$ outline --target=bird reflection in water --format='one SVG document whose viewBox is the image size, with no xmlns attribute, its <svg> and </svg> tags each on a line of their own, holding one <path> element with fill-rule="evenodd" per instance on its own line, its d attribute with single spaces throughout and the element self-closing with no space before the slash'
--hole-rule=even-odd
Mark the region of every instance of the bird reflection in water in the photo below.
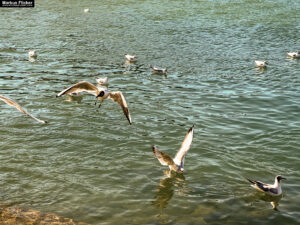
<svg viewBox="0 0 300 225">
<path fill-rule="evenodd" d="M 151 202 L 156 208 L 162 209 L 166 208 L 167 205 L 169 201 L 173 196 L 174 192 L 174 186 L 177 193 L 182 194 L 184 193 L 184 189 L 185 183 L 186 185 L 184 174 L 180 173 L 173 172 L 169 170 L 165 170 L 164 173 L 165 174 L 164 178 L 160 180 L 159 184 L 157 187 L 157 192 L 155 196 L 155 200 Z"/>
<path fill-rule="evenodd" d="M 281 201 L 282 195 L 278 196 L 271 196 L 264 194 L 260 196 L 260 198 L 262 201 L 269 202 L 274 210 L 279 211 L 278 209 L 279 203 L 280 199 Z"/>
<path fill-rule="evenodd" d="M 271 204 L 273 210 L 278 211 L 279 211 L 278 209 L 279 203 L 283 195 L 277 196 L 271 196 L 264 193 L 257 192 L 257 193 L 252 194 L 247 196 L 246 198 L 249 200 L 246 200 L 252 203 L 250 203 L 252 206 L 253 202 L 254 204 L 253 199 L 255 199 L 255 202 L 262 201 L 266 202 Z"/>
<path fill-rule="evenodd" d="M 177 173 L 173 171 L 167 170 L 165 170 L 164 173 L 165 176 L 161 179 L 158 186 L 157 187 L 157 191 L 155 195 L 153 202 L 152 200 L 152 205 L 161 210 L 160 211 L 160 212 L 158 216 L 157 216 L 160 221 L 160 223 L 164 224 L 169 223 L 171 222 L 169 217 L 168 216 L 163 214 L 163 210 L 167 207 L 168 203 L 174 195 L 174 191 L 180 195 L 181 195 L 185 192 L 185 188 L 184 188 L 186 184 L 184 175 L 181 173 Z"/>
</svg>

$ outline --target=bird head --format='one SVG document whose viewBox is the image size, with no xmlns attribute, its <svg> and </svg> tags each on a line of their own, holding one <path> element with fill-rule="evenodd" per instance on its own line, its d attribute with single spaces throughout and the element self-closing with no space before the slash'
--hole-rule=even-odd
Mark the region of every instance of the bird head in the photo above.
<svg viewBox="0 0 300 225">
<path fill-rule="evenodd" d="M 277 176 L 276 177 L 277 181 L 280 182 L 282 180 L 286 180 L 286 178 L 285 178 L 280 175 L 279 175 Z"/>
<path fill-rule="evenodd" d="M 154 153 L 157 149 L 156 145 L 153 145 L 152 148 L 152 150 Z"/>
<path fill-rule="evenodd" d="M 98 98 L 103 98 L 105 94 L 105 91 L 101 90 L 103 91 L 98 92 L 100 93 L 95 97 Z"/>
</svg>

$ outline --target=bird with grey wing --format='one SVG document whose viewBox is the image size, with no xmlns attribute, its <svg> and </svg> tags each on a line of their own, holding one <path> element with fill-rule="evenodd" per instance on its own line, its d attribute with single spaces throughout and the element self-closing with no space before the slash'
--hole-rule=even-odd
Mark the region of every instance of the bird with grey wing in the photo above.
<svg viewBox="0 0 300 225">
<path fill-rule="evenodd" d="M 159 161 L 162 165 L 169 166 L 169 170 L 181 173 L 185 172 L 184 171 L 184 161 L 186 153 L 187 153 L 191 146 L 193 138 L 194 129 L 194 125 L 188 130 L 180 148 L 173 159 L 167 154 L 157 149 L 158 148 L 154 145 L 152 148 L 153 152 L 155 156 Z"/>
<path fill-rule="evenodd" d="M 130 62 L 136 62 L 137 61 L 137 57 L 134 55 L 124 54 L 126 55 L 124 55 L 127 61 Z"/>
<path fill-rule="evenodd" d="M 288 57 L 295 58 L 300 58 L 300 51 L 296 51 L 298 52 L 287 52 Z"/>
<path fill-rule="evenodd" d="M 121 107 L 123 111 L 124 114 L 129 122 L 130 126 L 132 124 L 132 120 L 131 117 L 125 98 L 122 93 L 122 92 L 118 91 L 112 92 L 113 91 L 108 91 L 107 89 L 102 87 L 98 87 L 89 82 L 85 81 L 80 81 L 82 82 L 77 83 L 66 89 L 57 94 L 56 97 L 59 97 L 66 94 L 69 95 L 79 94 L 82 92 L 86 92 L 95 96 L 96 96 L 97 100 L 100 100 L 100 104 L 99 107 L 101 106 L 103 101 L 108 98 L 109 98 L 113 101 L 118 103 Z M 96 101 L 95 105 L 98 102 Z"/>
<path fill-rule="evenodd" d="M 167 69 L 165 68 L 161 68 L 150 66 L 149 68 L 154 72 L 152 73 L 161 74 L 166 74 L 167 73 Z"/>
<path fill-rule="evenodd" d="M 287 179 L 279 175 L 275 177 L 275 179 L 274 184 L 266 184 L 259 181 L 253 180 L 247 178 L 247 179 L 251 184 L 251 186 L 257 190 L 265 193 L 272 196 L 278 196 L 282 194 L 282 191 L 280 181 L 285 179 Z"/>
<path fill-rule="evenodd" d="M 257 67 L 264 68 L 268 65 L 268 62 L 264 61 L 259 61 L 261 60 L 254 59 L 255 62 Z"/>
</svg>

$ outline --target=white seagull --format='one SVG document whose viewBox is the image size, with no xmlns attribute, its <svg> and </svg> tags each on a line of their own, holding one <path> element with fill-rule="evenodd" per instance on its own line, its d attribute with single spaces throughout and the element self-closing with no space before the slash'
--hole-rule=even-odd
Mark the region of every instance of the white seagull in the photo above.
<svg viewBox="0 0 300 225">
<path fill-rule="evenodd" d="M 85 8 L 84 11 L 86 13 L 90 12 L 90 9 L 89 8 Z"/>
<path fill-rule="evenodd" d="M 280 183 L 281 180 L 285 179 L 287 179 L 283 177 L 279 175 L 275 177 L 275 181 L 274 184 L 265 184 L 259 181 L 252 180 L 247 178 L 247 180 L 252 184 L 251 186 L 257 190 L 273 196 L 278 196 L 282 194 L 282 191 Z"/>
<path fill-rule="evenodd" d="M 153 72 L 159 74 L 166 74 L 167 73 L 167 69 L 166 68 L 162 68 L 154 67 L 150 66 L 150 70 L 151 68 Z"/>
<path fill-rule="evenodd" d="M 44 124 L 48 122 L 46 121 L 44 121 L 37 118 L 32 115 L 25 110 L 18 104 L 14 101 L 4 96 L 0 96 L 0 100 L 1 100 L 7 104 L 15 108 L 21 112 L 27 115 L 37 121 Z"/>
<path fill-rule="evenodd" d="M 77 96 L 80 92 L 86 92 L 90 94 L 93 94 L 99 101 L 100 99 L 100 103 L 99 108 L 105 99 L 109 98 L 113 101 L 118 103 L 121 107 L 123 111 L 124 114 L 129 122 L 131 126 L 132 122 L 129 110 L 125 99 L 123 95 L 120 91 L 113 92 L 106 90 L 106 88 L 97 87 L 94 85 L 86 81 L 82 81 L 78 83 L 77 83 L 66 89 L 57 94 L 56 97 L 59 97 L 66 94 L 69 95 L 74 95 L 76 92 Z"/>
<path fill-rule="evenodd" d="M 37 54 L 35 50 L 29 50 L 28 53 L 29 58 L 37 58 Z"/>
<path fill-rule="evenodd" d="M 300 52 L 299 51 L 297 52 L 287 52 L 287 55 L 290 57 L 295 58 L 299 58 L 300 56 Z"/>
<path fill-rule="evenodd" d="M 254 59 L 255 62 L 258 67 L 266 67 L 268 63 L 265 61 L 261 61 Z"/>
<path fill-rule="evenodd" d="M 134 62 L 137 61 L 137 57 L 134 55 L 125 54 L 124 57 L 125 55 L 126 60 L 130 62 Z"/>
<path fill-rule="evenodd" d="M 96 78 L 97 83 L 100 85 L 108 85 L 108 77 L 104 77 L 106 78 Z"/>
<path fill-rule="evenodd" d="M 188 130 L 188 131 L 182 143 L 181 147 L 178 151 L 173 159 L 167 154 L 157 149 L 155 145 L 152 148 L 153 152 L 155 156 L 159 161 L 162 165 L 169 166 L 170 170 L 172 171 L 172 170 L 176 172 L 183 173 L 184 171 L 184 162 L 185 156 L 188 150 L 189 150 L 193 139 L 194 125 Z"/>
</svg>

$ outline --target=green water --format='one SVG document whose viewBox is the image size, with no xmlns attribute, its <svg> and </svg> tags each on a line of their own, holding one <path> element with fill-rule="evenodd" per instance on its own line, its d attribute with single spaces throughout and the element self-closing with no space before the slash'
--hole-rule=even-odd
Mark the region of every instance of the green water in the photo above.
<svg viewBox="0 0 300 225">
<path fill-rule="evenodd" d="M 45 1 L 39 0 L 33 9 L 0 9 L 0 94 L 12 98 L 34 115 L 50 123 L 43 126 L 0 101 L 0 203 L 53 213 L 92 224 L 300 224 L 300 162 L 300 60 L 286 58 L 286 51 L 300 51 L 300 2 L 280 0 L 274 1 L 178 1 L 119 1 L 115 0 L 105 1 Z M 66 101 L 66 97 L 54 98 L 57 93 L 74 83 L 84 80 L 95 83 L 95 77 L 109 77 L 109 91 L 122 90 L 128 104 L 133 122 L 130 126 L 118 105 L 110 100 L 105 101 L 99 111 L 94 105 L 95 96 L 85 95 L 81 103 Z M 184 176 L 167 177 L 164 173 L 165 167 L 161 166 L 150 149 L 154 143 L 163 151 L 173 156 L 179 148 L 186 132 L 194 123 L 195 129 L 193 144 L 186 157 Z M 252 189 L 244 178 L 248 177 L 270 183 L 278 173 L 288 179 L 282 183 L 283 195 L 279 202 L 278 211 L 272 209 L 269 199 Z M 153 75 L 149 69 L 149 65 L 168 68 L 167 76 Z M 253 58 L 269 61 L 268 69 L 255 69 Z M 138 55 L 138 62 L 134 64 L 125 64 L 124 53 Z M 28 60 L 27 52 L 29 48 L 37 50 L 38 58 L 33 63 Z M 90 8 L 90 13 L 84 13 L 83 8 Z"/>
</svg>

